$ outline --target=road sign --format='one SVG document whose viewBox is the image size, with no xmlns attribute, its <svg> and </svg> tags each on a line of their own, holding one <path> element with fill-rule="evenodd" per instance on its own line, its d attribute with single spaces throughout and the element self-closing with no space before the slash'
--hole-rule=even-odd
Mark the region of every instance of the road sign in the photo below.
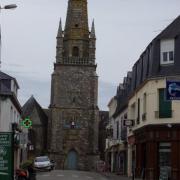
<svg viewBox="0 0 180 180">
<path fill-rule="evenodd" d="M 168 81 L 167 79 L 166 84 L 166 100 L 180 100 L 180 81 Z"/>
<path fill-rule="evenodd" d="M 13 139 L 13 133 L 11 132 L 0 132 L 0 179 L 5 180 L 13 180 L 13 175 L 14 177 L 13 170 Z"/>
</svg>

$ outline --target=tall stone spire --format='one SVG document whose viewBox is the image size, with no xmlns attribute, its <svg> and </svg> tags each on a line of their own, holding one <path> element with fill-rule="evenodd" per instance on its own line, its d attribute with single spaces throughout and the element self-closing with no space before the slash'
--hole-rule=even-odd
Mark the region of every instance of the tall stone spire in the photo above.
<svg viewBox="0 0 180 180">
<path fill-rule="evenodd" d="M 80 62 L 81 59 L 81 63 L 88 63 L 92 62 L 88 59 L 89 57 L 89 34 L 88 19 L 87 4 L 87 0 L 69 0 L 66 20 L 65 27 L 63 34 L 63 57 L 65 61 L 63 62 L 67 63 L 70 59 L 71 63 L 76 63 Z M 86 62 L 83 61 L 85 60 Z"/>
<path fill-rule="evenodd" d="M 95 28 L 94 19 L 93 20 L 91 29 L 90 38 L 96 38 Z"/>
<path fill-rule="evenodd" d="M 58 33 L 57 34 L 57 41 L 56 56 L 56 61 L 57 63 L 62 62 L 63 58 L 63 36 L 64 36 L 62 28 L 62 23 L 60 18 Z"/>
<path fill-rule="evenodd" d="M 62 37 L 63 37 L 63 36 L 62 23 L 60 18 L 58 33 L 57 36 L 57 38 Z"/>
<path fill-rule="evenodd" d="M 95 62 L 96 56 L 96 38 L 95 29 L 94 20 L 93 20 L 90 34 L 89 49 L 89 57 L 94 65 Z"/>
<path fill-rule="evenodd" d="M 49 129 L 49 147 L 50 157 L 56 161 L 56 169 L 93 170 L 96 168 L 96 163 L 99 159 L 98 150 L 98 123 L 99 119 L 98 100 L 98 77 L 96 73 L 95 53 L 96 49 L 96 43 L 94 21 L 92 26 L 91 35 L 88 26 L 87 0 L 69 0 L 66 22 L 64 32 L 62 29 L 62 24 L 60 20 L 57 38 L 57 46 L 56 63 L 54 63 L 54 71 L 52 75 L 51 92 L 51 102 L 50 106 Z"/>
<path fill-rule="evenodd" d="M 89 35 L 88 20 L 87 4 L 87 0 L 69 0 L 68 4 L 68 8 L 66 21 L 65 30 L 65 39 L 88 39 Z"/>
</svg>

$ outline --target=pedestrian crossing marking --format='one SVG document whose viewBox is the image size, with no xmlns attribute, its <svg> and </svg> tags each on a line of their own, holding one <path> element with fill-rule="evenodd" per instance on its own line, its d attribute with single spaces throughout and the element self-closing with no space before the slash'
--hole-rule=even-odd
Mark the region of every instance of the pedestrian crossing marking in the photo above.
<svg viewBox="0 0 180 180">
<path fill-rule="evenodd" d="M 89 176 L 86 177 L 89 179 L 93 179 L 93 177 Z"/>
<path fill-rule="evenodd" d="M 80 177 L 77 175 L 72 175 L 72 177 L 76 178 Z"/>
<path fill-rule="evenodd" d="M 56 176 L 60 177 L 64 177 L 64 175 L 63 174 L 59 174 Z"/>
<path fill-rule="evenodd" d="M 51 176 L 49 175 L 51 174 L 45 174 L 41 176 L 47 177 Z"/>
</svg>

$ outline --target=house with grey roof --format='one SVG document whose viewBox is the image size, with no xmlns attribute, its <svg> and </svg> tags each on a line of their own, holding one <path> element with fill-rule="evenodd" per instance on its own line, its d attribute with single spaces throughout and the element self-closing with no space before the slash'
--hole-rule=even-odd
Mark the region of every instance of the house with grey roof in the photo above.
<svg viewBox="0 0 180 180">
<path fill-rule="evenodd" d="M 33 96 L 31 96 L 23 106 L 22 109 L 22 117 L 25 118 L 29 118 L 32 122 L 32 126 L 28 131 L 28 158 L 33 158 L 36 156 L 47 154 L 47 125 L 48 121 L 47 110 L 44 110 L 39 104 Z"/>
<path fill-rule="evenodd" d="M 15 78 L 1 71 L 0 72 L 0 132 L 14 132 L 14 167 L 17 168 L 19 167 L 20 163 L 26 160 L 26 150 L 27 140 L 26 138 L 27 134 L 26 130 L 22 127 L 20 125 L 21 119 L 21 115 L 22 109 L 21 111 L 21 106 L 17 97 L 19 87 L 18 83 Z M 24 140 L 22 142 L 22 136 Z"/>
<path fill-rule="evenodd" d="M 117 89 L 116 95 L 111 99 L 108 105 L 109 109 L 109 122 L 107 126 L 107 133 L 108 131 L 106 142 L 106 164 L 111 167 L 109 168 L 111 172 L 115 172 L 119 174 L 126 175 L 127 173 L 127 128 L 124 124 L 124 120 L 127 119 L 128 109 L 128 94 L 129 96 L 131 90 L 131 86 L 132 72 L 128 71 L 127 76 L 123 78 L 123 83 L 120 83 Z"/>
<path fill-rule="evenodd" d="M 128 118 L 134 120 L 134 125 L 129 128 L 128 135 L 128 174 L 131 175 L 132 171 L 136 173 L 136 177 L 143 177 L 148 180 L 162 179 L 164 176 L 168 179 L 172 179 L 176 180 L 180 179 L 180 166 L 178 165 L 180 161 L 179 149 L 180 145 L 180 101 L 167 99 L 167 93 L 168 91 L 167 82 L 177 82 L 177 87 L 173 90 L 174 92 L 178 90 L 178 82 L 180 82 L 180 15 L 174 21 L 157 36 L 154 38 L 137 60 L 132 69 L 132 75 L 131 92 L 128 98 Z"/>
<path fill-rule="evenodd" d="M 110 113 L 114 123 L 120 115 L 125 107 L 127 111 L 127 122 L 133 122 L 128 125 L 126 122 L 127 128 L 127 140 L 128 144 L 127 149 L 127 172 L 128 176 L 132 176 L 133 174 L 138 178 L 143 178 L 147 180 L 166 179 L 180 180 L 180 153 L 179 155 L 180 148 L 180 102 L 178 97 L 175 96 L 179 94 L 180 85 L 180 16 L 179 16 L 158 35 L 152 40 L 136 62 L 135 63 L 132 68 L 132 72 L 130 73 L 131 79 L 129 84 L 127 83 L 127 76 L 119 86 L 117 95 L 113 98 L 116 102 L 116 108 L 113 107 L 113 114 Z M 119 151 L 114 148 L 114 150 L 110 149 L 111 155 L 109 156 L 111 159 L 115 159 L 112 164 L 116 164 L 116 155 L 112 155 L 115 151 Z M 117 134 L 117 128 L 113 127 L 113 131 Z M 168 98 L 167 93 L 169 93 L 174 97 Z"/>
</svg>

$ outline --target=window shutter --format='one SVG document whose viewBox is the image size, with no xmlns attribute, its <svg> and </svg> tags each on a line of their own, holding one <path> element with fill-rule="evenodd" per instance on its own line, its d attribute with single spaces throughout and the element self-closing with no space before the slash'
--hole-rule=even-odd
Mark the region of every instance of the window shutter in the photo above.
<svg viewBox="0 0 180 180">
<path fill-rule="evenodd" d="M 171 118 L 172 116 L 172 106 L 171 101 L 166 101 L 165 99 L 164 92 L 165 94 L 165 89 L 159 89 L 159 118 Z"/>
</svg>

